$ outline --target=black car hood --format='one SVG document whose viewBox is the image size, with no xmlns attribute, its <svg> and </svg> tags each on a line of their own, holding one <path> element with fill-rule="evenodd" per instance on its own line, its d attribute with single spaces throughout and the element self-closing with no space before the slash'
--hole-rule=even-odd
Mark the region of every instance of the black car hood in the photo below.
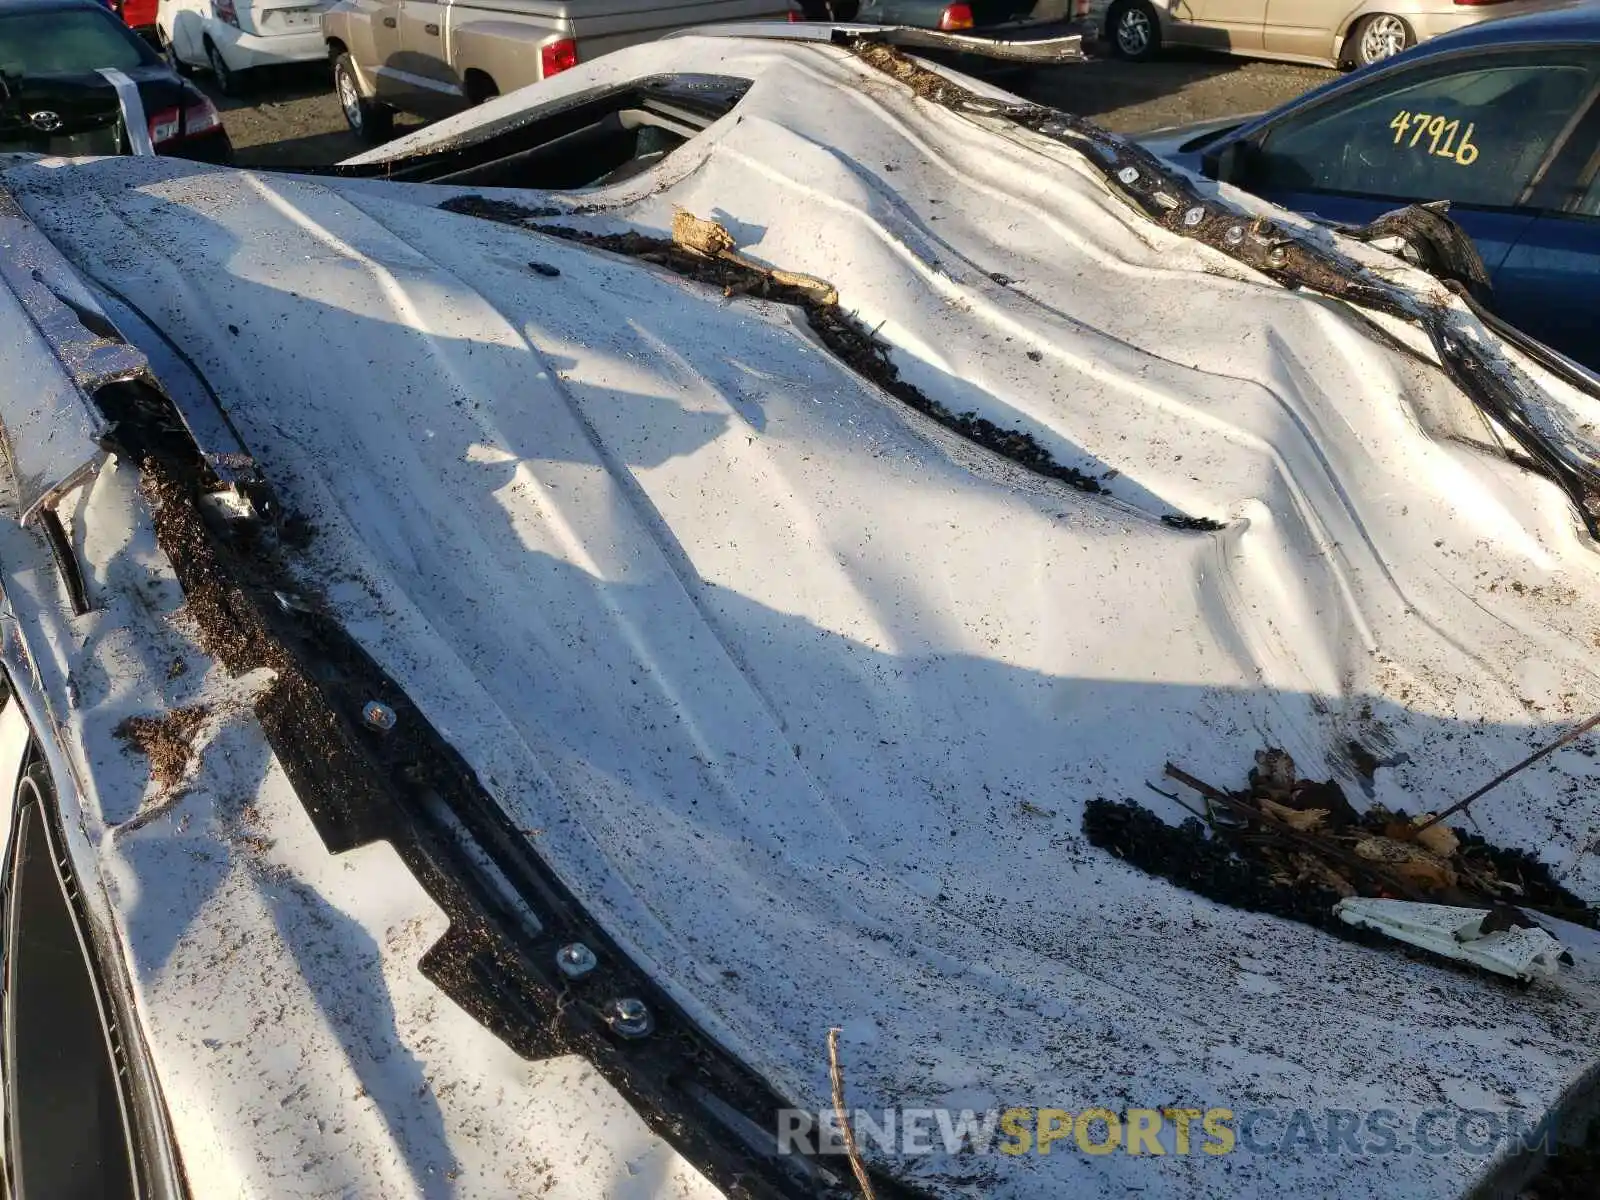
<svg viewBox="0 0 1600 1200">
<path fill-rule="evenodd" d="M 10 149 L 30 149 L 46 152 L 60 152 L 65 148 L 59 144 L 116 128 L 123 117 L 115 84 L 101 73 L 95 72 L 66 75 L 25 76 L 11 83 L 12 95 L 0 101 L 0 144 Z M 146 114 L 179 105 L 186 87 L 180 78 L 163 64 L 151 64 L 122 72 L 137 86 Z"/>
</svg>

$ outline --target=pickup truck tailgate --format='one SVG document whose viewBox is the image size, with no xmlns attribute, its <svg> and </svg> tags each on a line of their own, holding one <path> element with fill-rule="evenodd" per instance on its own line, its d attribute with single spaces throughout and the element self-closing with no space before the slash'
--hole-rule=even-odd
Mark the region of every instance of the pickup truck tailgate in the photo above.
<svg viewBox="0 0 1600 1200">
<path fill-rule="evenodd" d="M 577 41 L 580 61 L 586 61 L 629 45 L 653 40 L 676 29 L 714 23 L 768 19 L 785 20 L 791 6 L 787 0 L 696 0 L 692 2 L 652 0 L 585 0 L 581 3 L 563 5 Z"/>
</svg>

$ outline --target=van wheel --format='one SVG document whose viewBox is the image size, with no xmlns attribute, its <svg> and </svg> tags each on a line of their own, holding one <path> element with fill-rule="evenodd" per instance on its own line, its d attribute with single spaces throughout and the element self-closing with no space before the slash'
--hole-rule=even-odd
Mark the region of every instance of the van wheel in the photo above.
<svg viewBox="0 0 1600 1200">
<path fill-rule="evenodd" d="M 1128 61 L 1148 61 L 1156 56 L 1160 48 L 1161 32 L 1157 15 L 1147 0 L 1117 0 L 1110 9 L 1106 24 L 1107 37 L 1116 56 Z"/>
<path fill-rule="evenodd" d="M 342 53 L 335 59 L 333 68 L 335 91 L 347 123 L 354 134 L 363 141 L 376 144 L 392 136 L 395 111 L 386 105 L 364 98 L 361 93 L 353 61 L 348 53 Z"/>
<path fill-rule="evenodd" d="M 236 97 L 242 94 L 243 86 L 242 74 L 230 68 L 214 43 L 207 40 L 205 47 L 209 67 L 219 91 L 225 96 Z"/>
</svg>

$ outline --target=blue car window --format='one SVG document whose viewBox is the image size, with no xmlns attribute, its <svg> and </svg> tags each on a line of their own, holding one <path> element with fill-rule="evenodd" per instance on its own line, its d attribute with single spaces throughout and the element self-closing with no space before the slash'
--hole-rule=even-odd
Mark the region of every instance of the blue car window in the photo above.
<svg viewBox="0 0 1600 1200">
<path fill-rule="evenodd" d="M 1412 73 L 1374 82 L 1302 113 L 1292 114 L 1268 131 L 1251 166 L 1248 186 L 1257 191 L 1331 192 L 1407 202 L 1445 200 L 1468 205 L 1511 208 L 1519 204 L 1578 117 L 1594 98 L 1600 67 L 1591 56 L 1553 53 L 1536 62 L 1525 58 L 1488 65 L 1481 59 L 1446 70 L 1433 67 L 1423 79 Z"/>
</svg>

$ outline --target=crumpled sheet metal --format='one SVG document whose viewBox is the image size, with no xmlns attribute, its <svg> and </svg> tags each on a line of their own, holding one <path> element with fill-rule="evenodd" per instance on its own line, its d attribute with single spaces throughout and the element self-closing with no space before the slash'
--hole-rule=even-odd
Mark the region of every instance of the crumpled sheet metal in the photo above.
<svg viewBox="0 0 1600 1200">
<path fill-rule="evenodd" d="M 136 377 L 146 372 L 145 356 L 122 340 L 58 253 L 21 212 L 8 193 L 0 192 L 0 328 L 15 332 L 0 341 L 0 425 L 5 478 L 0 479 L 0 507 L 17 520 L 28 521 L 41 506 L 92 471 L 104 455 L 97 445 L 106 425 L 89 396 L 105 383 Z"/>
</svg>

